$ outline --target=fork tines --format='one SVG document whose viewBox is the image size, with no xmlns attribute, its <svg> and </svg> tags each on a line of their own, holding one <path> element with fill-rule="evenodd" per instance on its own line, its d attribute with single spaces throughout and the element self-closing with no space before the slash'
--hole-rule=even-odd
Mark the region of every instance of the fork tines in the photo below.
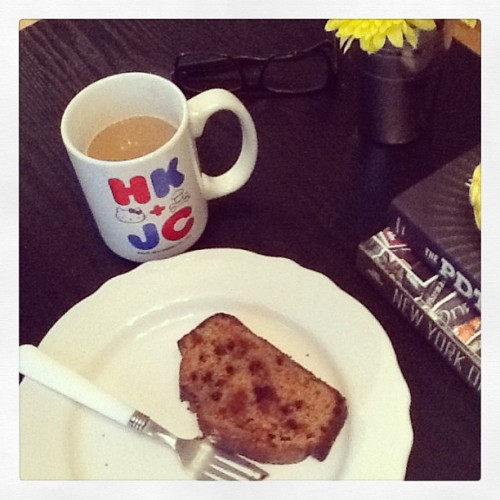
<svg viewBox="0 0 500 500">
<path fill-rule="evenodd" d="M 269 474 L 259 467 L 239 455 L 233 455 L 229 454 L 217 449 L 209 467 L 201 473 L 198 479 L 205 480 L 252 480 L 256 481 L 265 479 Z"/>
</svg>

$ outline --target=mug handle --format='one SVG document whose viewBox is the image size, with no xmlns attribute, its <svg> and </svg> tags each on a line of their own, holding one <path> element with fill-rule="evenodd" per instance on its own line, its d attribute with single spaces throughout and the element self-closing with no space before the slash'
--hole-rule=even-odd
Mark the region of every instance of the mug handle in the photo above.
<svg viewBox="0 0 500 500">
<path fill-rule="evenodd" d="M 238 118 L 242 131 L 242 144 L 240 153 L 235 163 L 223 174 L 216 176 L 211 176 L 201 172 L 201 189 L 204 196 L 208 201 L 231 193 L 242 187 L 248 180 L 254 169 L 257 156 L 257 136 L 254 123 L 249 113 L 239 99 L 229 92 L 223 89 L 210 89 L 188 100 L 189 124 L 191 132 L 195 138 L 201 136 L 208 118 L 217 111 L 226 110 L 233 112 Z"/>
</svg>

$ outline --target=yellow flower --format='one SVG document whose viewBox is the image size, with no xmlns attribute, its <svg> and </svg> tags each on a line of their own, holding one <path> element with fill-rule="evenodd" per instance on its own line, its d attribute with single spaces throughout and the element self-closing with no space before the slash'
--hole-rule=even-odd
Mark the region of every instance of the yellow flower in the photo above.
<svg viewBox="0 0 500 500">
<path fill-rule="evenodd" d="M 477 24 L 477 20 L 475 19 L 461 19 L 461 23 L 462 22 L 467 25 L 467 26 L 471 28 L 475 28 L 476 24 Z"/>
<path fill-rule="evenodd" d="M 338 20 L 332 19 L 327 21 L 325 28 L 326 31 L 335 31 L 338 38 L 339 38 L 344 51 L 348 50 L 354 40 L 359 40 L 361 49 L 368 53 L 372 53 L 376 52 L 383 47 L 387 39 L 394 47 L 401 48 L 406 40 L 412 47 L 416 47 L 418 42 L 418 32 L 421 30 L 428 31 L 436 28 L 436 24 L 434 20 L 430 19 L 340 19 Z"/>
<path fill-rule="evenodd" d="M 475 220 L 478 229 L 481 229 L 481 163 L 475 169 L 473 174 L 472 181 L 469 192 L 469 197 L 473 208 Z"/>
</svg>

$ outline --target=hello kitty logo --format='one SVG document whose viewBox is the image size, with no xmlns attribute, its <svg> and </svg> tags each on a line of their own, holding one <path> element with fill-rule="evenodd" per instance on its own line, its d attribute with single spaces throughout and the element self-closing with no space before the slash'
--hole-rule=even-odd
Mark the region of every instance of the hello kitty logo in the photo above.
<svg viewBox="0 0 500 500">
<path fill-rule="evenodd" d="M 145 220 L 146 216 L 143 211 L 139 208 L 134 208 L 124 209 L 117 206 L 116 213 L 116 218 L 120 221 L 126 223 L 139 223 Z"/>
<path fill-rule="evenodd" d="M 125 181 L 118 178 L 112 178 L 107 181 L 115 202 L 120 205 L 116 210 L 116 218 L 124 223 L 144 223 L 141 228 L 141 234 L 129 234 L 127 238 L 133 247 L 140 250 L 151 250 L 158 246 L 162 238 L 168 241 L 175 242 L 187 236 L 194 224 L 194 218 L 192 214 L 192 206 L 186 205 L 190 197 L 188 192 L 182 187 L 185 176 L 178 168 L 178 158 L 174 157 L 169 163 L 167 168 L 158 168 L 152 171 L 148 179 L 143 176 L 135 176 Z M 170 195 L 169 211 L 174 212 L 158 228 L 156 222 L 146 221 L 150 217 L 158 219 L 163 213 L 165 206 L 156 204 L 153 209 L 148 211 L 149 216 L 139 207 L 122 208 L 129 205 L 133 201 L 139 205 L 144 205 L 151 201 L 156 202 L 158 198 L 164 198 Z"/>
</svg>

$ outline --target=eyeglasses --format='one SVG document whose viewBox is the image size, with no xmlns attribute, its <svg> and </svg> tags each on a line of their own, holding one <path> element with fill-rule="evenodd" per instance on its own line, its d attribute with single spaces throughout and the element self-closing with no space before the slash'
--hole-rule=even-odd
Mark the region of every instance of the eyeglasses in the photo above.
<svg viewBox="0 0 500 500">
<path fill-rule="evenodd" d="M 234 92 L 260 91 L 281 94 L 298 94 L 319 91 L 331 85 L 336 69 L 336 54 L 334 44 L 330 41 L 326 40 L 318 44 L 306 49 L 283 54 L 278 54 L 268 57 L 233 56 L 225 54 L 183 52 L 176 57 L 172 80 L 187 93 L 199 93 L 211 88 L 222 88 Z"/>
</svg>

